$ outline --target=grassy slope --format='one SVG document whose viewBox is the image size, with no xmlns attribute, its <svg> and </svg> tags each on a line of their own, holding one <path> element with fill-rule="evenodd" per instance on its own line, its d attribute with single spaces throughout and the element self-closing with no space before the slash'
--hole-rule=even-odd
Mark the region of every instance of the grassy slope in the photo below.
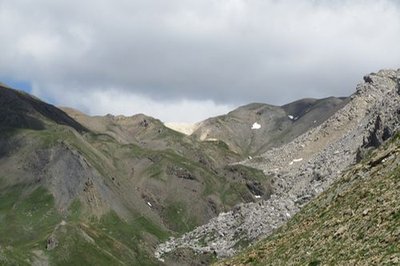
<svg viewBox="0 0 400 266">
<path fill-rule="evenodd" d="M 15 186 L 2 191 L 0 195 L 0 265 L 31 265 L 37 258 L 36 254 L 40 254 L 53 265 L 153 265 L 157 264 L 151 256 L 151 251 L 143 242 L 147 236 L 151 235 L 157 239 L 165 240 L 169 235 L 145 218 L 140 216 L 125 222 L 112 211 L 99 219 L 94 217 L 87 220 L 81 214 L 79 201 L 72 205 L 68 216 L 62 218 L 54 207 L 54 198 L 44 189 L 39 187 L 28 193 L 22 193 L 26 188 Z M 47 240 L 51 235 L 55 236 L 59 244 L 54 250 L 46 251 Z"/>
<path fill-rule="evenodd" d="M 53 197 L 42 188 L 37 188 L 27 195 L 23 186 L 14 186 L 0 192 L 0 198 L 0 264 L 12 265 L 19 264 L 27 264 L 31 256 L 30 251 L 37 249 L 44 249 L 47 237 L 61 220 L 61 218 L 53 207 L 54 202 Z"/>
<path fill-rule="evenodd" d="M 14 185 L 9 185 L 11 180 L 6 176 L 0 176 L 0 265 L 29 265 L 40 260 L 48 261 L 53 265 L 154 265 L 158 263 L 153 259 L 150 243 L 166 240 L 170 233 L 139 213 L 132 211 L 128 220 L 123 220 L 112 211 L 101 217 L 89 215 L 78 200 L 71 205 L 67 216 L 59 214 L 54 205 L 54 198 L 43 186 L 28 181 Z M 50 129 L 38 131 L 32 130 L 22 130 L 14 131 L 12 135 L 27 138 L 33 143 L 31 147 L 24 147 L 19 152 L 20 156 L 26 156 L 31 148 L 50 148 L 62 141 L 75 148 L 82 154 L 102 173 L 107 177 L 109 173 L 106 169 L 106 164 L 102 166 L 99 154 L 69 130 L 54 127 Z M 46 241 L 53 234 L 59 243 L 55 250 L 46 251 Z M 61 226 L 63 220 L 66 224 Z"/>
<path fill-rule="evenodd" d="M 393 265 L 400 263 L 400 207 L 399 203 L 400 193 L 400 137 L 396 139 L 371 155 L 370 159 L 363 161 L 350 170 L 327 191 L 309 204 L 289 222 L 270 237 L 233 258 L 219 263 L 219 265 L 374 265 L 388 264 Z"/>
</svg>

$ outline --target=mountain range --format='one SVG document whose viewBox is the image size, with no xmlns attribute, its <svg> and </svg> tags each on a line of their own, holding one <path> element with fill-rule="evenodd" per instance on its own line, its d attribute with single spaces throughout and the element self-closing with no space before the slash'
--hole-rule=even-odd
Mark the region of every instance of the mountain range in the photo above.
<svg viewBox="0 0 400 266">
<path fill-rule="evenodd" d="M 131 116 L 90 116 L 68 107 L 56 107 L 24 92 L 0 84 L 0 265 L 202 265 L 232 255 L 265 237 L 271 237 L 231 260 L 220 262 L 227 264 L 295 264 L 343 262 L 316 249 L 300 249 L 312 255 L 294 252 L 300 243 L 309 243 L 312 229 L 321 233 L 313 236 L 320 246 L 332 247 L 334 241 L 350 234 L 350 222 L 360 223 L 370 214 L 379 215 L 375 209 L 366 211 L 367 200 L 379 202 L 375 193 L 370 197 L 361 197 L 366 190 L 376 190 L 378 174 L 388 198 L 382 235 L 374 232 L 377 237 L 391 235 L 399 226 L 398 209 L 394 203 L 399 192 L 397 160 L 398 140 L 394 137 L 400 126 L 400 70 L 384 70 L 366 75 L 350 97 L 318 99 L 304 99 L 282 106 L 254 103 L 240 107 L 225 115 L 208 119 L 183 130 L 142 114 Z M 397 242 L 379 247 L 387 250 L 377 259 L 377 248 L 363 257 L 344 257 L 350 260 L 373 262 L 372 257 L 378 262 L 395 262 L 400 250 Z M 350 208 L 355 214 L 329 227 L 323 225 L 336 219 L 338 214 L 346 212 Z M 341 192 L 344 205 L 334 200 Z M 368 242 L 364 233 L 356 243 Z M 347 229 L 338 237 L 334 235 L 342 227 Z M 310 218 L 316 223 L 304 225 Z M 343 247 L 351 245 L 345 239 Z M 363 203 L 356 202 L 359 195 Z M 361 253 L 364 247 L 356 246 Z M 327 234 L 328 240 L 320 240 Z"/>
</svg>

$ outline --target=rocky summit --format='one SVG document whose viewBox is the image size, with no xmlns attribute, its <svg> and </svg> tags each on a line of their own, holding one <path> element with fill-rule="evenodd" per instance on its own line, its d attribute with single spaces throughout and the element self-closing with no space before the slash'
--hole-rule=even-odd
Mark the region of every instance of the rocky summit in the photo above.
<svg viewBox="0 0 400 266">
<path fill-rule="evenodd" d="M 400 127 L 400 70 L 383 70 L 365 76 L 353 95 L 344 98 L 304 99 L 282 106 L 254 103 L 240 107 L 225 115 L 207 119 L 195 125 L 165 124 L 158 119 L 141 114 L 130 116 L 91 116 L 67 107 L 58 108 L 26 93 L 0 84 L 0 265 L 205 265 L 230 256 L 237 256 L 219 263 L 230 265 L 243 264 L 343 264 L 344 261 L 323 252 L 322 248 L 335 250 L 354 264 L 398 263 L 398 209 L 395 203 L 398 198 L 398 134 Z M 311 240 L 316 241 L 319 249 L 312 246 Z M 258 245 L 254 242 L 270 236 Z M 369 252 L 363 242 L 372 247 Z M 351 250 L 358 256 L 350 256 Z"/>
</svg>

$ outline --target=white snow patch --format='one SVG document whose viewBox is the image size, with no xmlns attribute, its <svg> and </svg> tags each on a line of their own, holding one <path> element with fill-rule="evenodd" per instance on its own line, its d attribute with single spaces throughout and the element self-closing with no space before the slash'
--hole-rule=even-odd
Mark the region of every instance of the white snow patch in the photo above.
<svg viewBox="0 0 400 266">
<path fill-rule="evenodd" d="M 261 127 L 261 125 L 256 122 L 252 125 L 252 128 L 250 129 L 260 129 Z"/>
<path fill-rule="evenodd" d="M 290 115 L 288 115 L 288 118 L 292 120 L 294 120 L 294 116 Z"/>
<path fill-rule="evenodd" d="M 152 207 L 152 204 L 149 202 L 147 202 L 147 205 L 150 207 Z"/>
<path fill-rule="evenodd" d="M 255 195 L 256 200 L 257 199 L 260 199 L 262 197 L 259 195 Z"/>
<path fill-rule="evenodd" d="M 293 165 L 295 162 L 299 162 L 303 160 L 303 158 L 299 158 L 297 159 L 293 159 L 289 164 L 289 165 Z"/>
</svg>

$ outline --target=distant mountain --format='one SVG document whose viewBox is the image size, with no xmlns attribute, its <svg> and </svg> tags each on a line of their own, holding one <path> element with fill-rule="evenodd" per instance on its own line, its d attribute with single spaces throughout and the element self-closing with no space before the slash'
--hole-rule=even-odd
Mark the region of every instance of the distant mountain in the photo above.
<svg viewBox="0 0 400 266">
<path fill-rule="evenodd" d="M 228 114 L 208 119 L 198 124 L 192 135 L 200 140 L 219 140 L 224 141 L 228 145 L 230 149 L 244 156 L 251 156 L 258 155 L 268 150 L 273 147 L 278 147 L 289 142 L 310 129 L 318 126 L 325 121 L 348 102 L 348 98 L 339 98 L 332 97 L 324 99 L 304 99 L 280 107 L 258 103 L 249 104 L 238 108 Z"/>
</svg>

